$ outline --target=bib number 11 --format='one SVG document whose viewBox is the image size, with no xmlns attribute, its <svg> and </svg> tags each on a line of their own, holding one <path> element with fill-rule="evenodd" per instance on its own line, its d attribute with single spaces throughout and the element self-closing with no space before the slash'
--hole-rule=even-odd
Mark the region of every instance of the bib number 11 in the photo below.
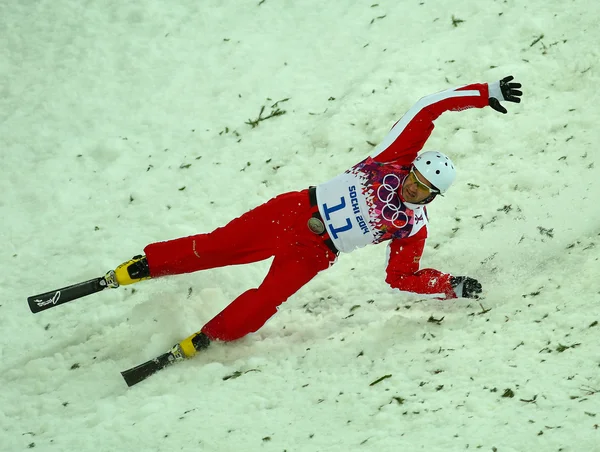
<svg viewBox="0 0 600 452">
<path fill-rule="evenodd" d="M 329 232 L 334 239 L 338 239 L 338 233 L 344 232 L 350 230 L 353 226 L 350 218 L 346 217 L 346 224 L 340 227 L 335 227 L 330 223 L 331 219 L 331 214 L 337 211 L 344 209 L 346 206 L 346 202 L 345 197 L 341 196 L 340 199 L 340 203 L 336 205 L 330 207 L 326 204 L 322 204 L 323 211 L 325 216 L 325 219 L 328 223 Z"/>
</svg>

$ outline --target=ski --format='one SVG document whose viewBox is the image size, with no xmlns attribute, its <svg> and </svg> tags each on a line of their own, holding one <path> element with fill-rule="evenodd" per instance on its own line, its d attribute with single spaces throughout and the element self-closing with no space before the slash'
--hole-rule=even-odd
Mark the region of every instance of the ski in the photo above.
<svg viewBox="0 0 600 452">
<path fill-rule="evenodd" d="M 175 345 L 167 352 L 157 357 L 132 368 L 121 372 L 121 374 L 128 386 L 130 387 L 142 381 L 162 369 L 176 362 L 182 361 L 194 357 L 197 351 L 204 350 L 209 346 L 210 342 L 209 338 L 201 332 L 197 332 Z"/>
<path fill-rule="evenodd" d="M 115 272 L 111 270 L 104 276 L 96 278 L 59 289 L 44 293 L 28 297 L 27 299 L 31 313 L 37 313 L 91 294 L 96 293 L 105 289 L 118 287 L 115 276 Z"/>
<path fill-rule="evenodd" d="M 178 361 L 185 359 L 178 345 L 176 345 L 172 350 L 144 363 L 124 371 L 120 373 L 129 387 L 130 387 L 142 381 L 162 369 Z"/>
</svg>

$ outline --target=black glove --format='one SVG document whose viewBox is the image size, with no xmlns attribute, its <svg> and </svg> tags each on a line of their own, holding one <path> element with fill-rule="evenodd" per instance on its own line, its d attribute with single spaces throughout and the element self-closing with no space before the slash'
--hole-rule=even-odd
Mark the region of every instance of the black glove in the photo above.
<svg viewBox="0 0 600 452">
<path fill-rule="evenodd" d="M 488 84 L 489 94 L 489 104 L 492 108 L 506 115 L 507 111 L 500 103 L 500 100 L 519 103 L 521 102 L 522 91 L 517 88 L 521 88 L 521 83 L 509 83 L 515 78 L 512 76 L 508 76 L 499 81 Z"/>
<path fill-rule="evenodd" d="M 478 294 L 482 293 L 482 285 L 475 279 L 470 277 L 462 276 L 451 276 L 450 282 L 458 298 L 479 298 Z"/>
</svg>

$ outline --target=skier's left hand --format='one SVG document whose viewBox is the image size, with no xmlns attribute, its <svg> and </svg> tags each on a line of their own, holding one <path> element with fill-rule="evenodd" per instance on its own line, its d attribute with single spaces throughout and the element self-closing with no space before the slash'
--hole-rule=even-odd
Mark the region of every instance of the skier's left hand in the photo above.
<svg viewBox="0 0 600 452">
<path fill-rule="evenodd" d="M 506 114 L 507 110 L 500 103 L 500 101 L 505 101 L 519 103 L 521 102 L 522 91 L 518 89 L 522 87 L 520 83 L 510 83 L 515 78 L 512 76 L 508 76 L 499 81 L 488 84 L 489 96 L 489 104 L 492 108 L 501 113 Z"/>
</svg>

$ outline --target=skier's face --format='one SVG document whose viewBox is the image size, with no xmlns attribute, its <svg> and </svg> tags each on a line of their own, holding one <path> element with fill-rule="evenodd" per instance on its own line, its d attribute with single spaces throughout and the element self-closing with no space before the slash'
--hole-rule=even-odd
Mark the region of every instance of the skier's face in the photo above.
<svg viewBox="0 0 600 452">
<path fill-rule="evenodd" d="M 415 168 L 413 167 L 404 181 L 402 188 L 402 196 L 406 202 L 417 204 L 422 203 L 431 197 L 433 198 L 439 191 L 433 187 L 431 183 Z"/>
</svg>

